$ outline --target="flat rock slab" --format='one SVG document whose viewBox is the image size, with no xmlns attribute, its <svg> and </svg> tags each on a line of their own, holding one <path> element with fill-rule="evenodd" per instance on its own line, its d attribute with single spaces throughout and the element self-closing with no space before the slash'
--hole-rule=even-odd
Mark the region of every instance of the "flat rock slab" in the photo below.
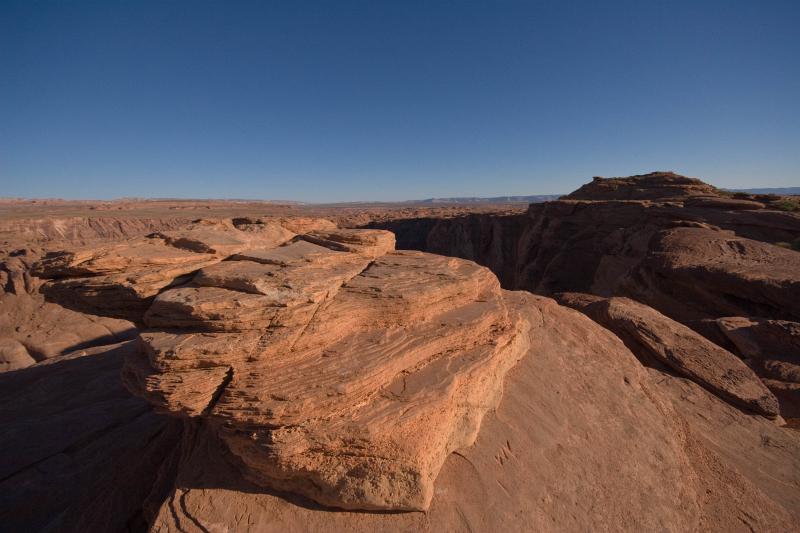
<svg viewBox="0 0 800 533">
<path fill-rule="evenodd" d="M 287 266 L 291 264 L 306 263 L 320 263 L 329 260 L 334 261 L 343 253 L 313 243 L 305 240 L 297 240 L 285 245 L 270 249 L 265 248 L 250 250 L 234 255 L 232 259 L 252 261 L 260 263 Z"/>
<path fill-rule="evenodd" d="M 295 233 L 274 222 L 264 222 L 257 224 L 236 226 L 226 221 L 202 221 L 181 229 L 166 231 L 155 234 L 165 240 L 169 245 L 199 253 L 219 254 L 229 256 L 247 248 L 260 247 L 270 248 L 281 244 L 294 237 Z"/>
</svg>

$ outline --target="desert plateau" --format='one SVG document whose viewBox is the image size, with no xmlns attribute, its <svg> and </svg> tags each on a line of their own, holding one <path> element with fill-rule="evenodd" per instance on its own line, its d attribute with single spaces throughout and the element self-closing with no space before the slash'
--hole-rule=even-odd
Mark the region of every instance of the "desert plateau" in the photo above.
<svg viewBox="0 0 800 533">
<path fill-rule="evenodd" d="M 625 178 L 598 178 L 558 200 L 521 206 L 316 206 L 203 201 L 4 202 L 0 278 L 0 383 L 3 456 L 0 525 L 3 531 L 467 531 L 530 530 L 791 531 L 800 523 L 800 216 L 795 198 L 731 193 L 677 174 L 658 172 Z"/>
</svg>

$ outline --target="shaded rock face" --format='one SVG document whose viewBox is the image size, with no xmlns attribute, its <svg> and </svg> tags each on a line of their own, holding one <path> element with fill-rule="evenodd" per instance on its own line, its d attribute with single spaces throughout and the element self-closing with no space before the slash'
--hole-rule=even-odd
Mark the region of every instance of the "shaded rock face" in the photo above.
<svg viewBox="0 0 800 533">
<path fill-rule="evenodd" d="M 135 337 L 137 331 L 130 321 L 76 312 L 27 294 L 0 294 L 0 372 L 14 370 L 69 353 L 82 348 L 112 344 Z"/>
<path fill-rule="evenodd" d="M 788 321 L 740 317 L 727 317 L 716 320 L 717 326 L 730 341 L 739 355 L 749 362 L 764 379 L 764 383 L 775 395 L 779 401 L 781 414 L 789 421 L 790 425 L 800 428 L 800 323 Z"/>
<path fill-rule="evenodd" d="M 741 212 L 702 208 L 687 208 L 682 203 L 626 202 L 612 201 L 593 202 L 559 201 L 531 205 L 527 214 L 506 216 L 474 215 L 451 219 L 411 221 L 401 220 L 372 225 L 397 233 L 399 248 L 408 248 L 471 259 L 490 268 L 497 274 L 505 288 L 516 290 L 522 289 L 544 294 L 574 291 L 609 295 L 624 294 L 621 287 L 650 253 L 660 246 L 662 232 L 687 228 L 719 233 L 719 238 L 747 239 L 763 243 L 790 242 L 800 236 L 800 217 L 792 213 L 765 210 Z M 776 254 L 797 252 L 780 247 Z M 733 231 L 733 236 L 719 229 Z"/>
<path fill-rule="evenodd" d="M 136 340 L 113 345 L 76 351 L 31 367 L 0 375 L 0 449 L 0 528 L 4 531 L 53 531 L 76 532 L 144 530 L 172 483 L 169 458 L 180 442 L 180 423 L 153 413 L 145 401 L 131 396 L 121 384 L 120 373 L 125 355 L 137 351 Z"/>
<path fill-rule="evenodd" d="M 474 442 L 484 413 L 499 402 L 503 376 L 527 351 L 529 322 L 516 300 L 507 298 L 491 272 L 470 262 L 415 252 L 394 252 L 392 233 L 369 230 L 337 230 L 304 234 L 300 240 L 281 247 L 237 254 L 236 259 L 200 269 L 190 284 L 161 292 L 145 315 L 146 330 L 141 334 L 144 354 L 129 359 L 125 381 L 161 411 L 206 421 L 243 465 L 245 477 L 258 485 L 299 493 L 327 506 L 353 509 L 426 510 L 433 496 L 433 482 L 447 455 Z"/>
<path fill-rule="evenodd" d="M 684 320 L 736 316 L 752 316 L 795 320 L 800 319 L 800 256 L 794 251 L 748 239 L 737 237 L 733 233 L 702 228 L 680 228 L 658 232 L 651 240 L 647 255 L 640 265 L 626 273 L 627 277 L 618 284 L 619 290 L 630 294 Z"/>
<path fill-rule="evenodd" d="M 561 303 L 579 310 L 620 337 L 629 349 L 644 359 L 653 358 L 686 377 L 698 383 L 732 404 L 765 416 L 774 417 L 779 413 L 778 403 L 775 397 L 748 366 L 735 355 L 718 346 L 687 327 L 672 320 L 651 308 L 630 299 L 617 297 L 608 299 L 568 293 L 558 297 Z"/>
</svg>

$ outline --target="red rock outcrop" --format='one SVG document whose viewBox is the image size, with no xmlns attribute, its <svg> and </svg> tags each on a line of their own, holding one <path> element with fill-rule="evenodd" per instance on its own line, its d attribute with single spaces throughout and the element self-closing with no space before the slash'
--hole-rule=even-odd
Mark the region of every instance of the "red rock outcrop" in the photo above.
<svg viewBox="0 0 800 533">
<path fill-rule="evenodd" d="M 725 350 L 732 351 L 749 360 L 753 357 L 741 352 L 731 338 L 721 331 L 715 320 L 733 316 L 789 322 L 800 321 L 800 256 L 785 243 L 800 242 L 800 213 L 782 209 L 779 197 L 728 194 L 700 181 L 669 173 L 655 173 L 627 178 L 597 179 L 558 201 L 532 204 L 525 215 L 474 215 L 448 219 L 398 220 L 371 225 L 396 231 L 399 246 L 471 259 L 492 269 L 507 289 L 524 289 L 547 296 L 571 291 L 607 297 L 624 296 L 648 305 L 669 318 L 690 327 Z M 755 371 L 776 389 L 775 377 L 795 375 L 790 362 L 751 363 Z M 794 394 L 792 386 L 780 386 L 779 396 L 785 399 Z M 762 334 L 762 342 L 770 343 Z"/>
<path fill-rule="evenodd" d="M 684 254 L 688 259 L 717 261 L 716 271 L 741 270 L 757 266 L 755 262 L 763 261 L 764 268 L 773 263 L 789 270 L 789 275 L 800 280 L 800 263 L 791 260 L 796 252 L 767 244 L 793 242 L 800 237 L 800 213 L 772 209 L 748 210 L 725 208 L 721 204 L 711 207 L 706 203 L 728 201 L 722 197 L 703 197 L 703 203 L 694 195 L 666 199 L 664 190 L 673 186 L 670 180 L 658 187 L 658 175 L 653 175 L 646 184 L 655 190 L 647 194 L 652 200 L 623 200 L 616 196 L 605 195 L 585 200 L 563 200 L 530 205 L 527 213 L 518 215 L 473 215 L 444 219 L 402 219 L 370 225 L 396 232 L 399 249 L 414 249 L 470 259 L 489 267 L 498 275 L 504 288 L 550 295 L 560 292 L 578 292 L 630 296 L 653 306 L 672 317 L 682 321 L 698 314 L 690 309 L 685 317 L 677 316 L 639 294 L 632 294 L 639 282 L 636 276 L 646 258 L 657 253 L 661 255 L 679 253 L 686 242 L 677 242 L 685 229 L 695 229 L 695 235 L 708 242 Z M 710 241 L 732 241 L 723 257 Z M 737 313 L 721 312 L 705 315 L 716 318 Z M 676 231 L 674 238 L 664 238 L 671 229 Z M 715 190 L 712 186 L 699 186 L 707 192 Z M 668 278 L 670 274 L 659 270 L 658 275 Z M 690 305 L 692 298 L 678 298 Z M 772 284 L 772 280 L 763 280 L 764 287 Z M 651 290 L 643 286 L 643 294 Z"/>
<path fill-rule="evenodd" d="M 668 318 L 652 308 L 627 298 L 616 297 L 607 299 L 578 294 L 566 293 L 558 297 L 561 303 L 579 310 L 620 337 L 629 349 L 645 361 L 652 358 L 699 384 L 732 404 L 769 417 L 776 417 L 779 412 L 778 403 L 775 397 L 748 366 L 735 355 L 720 347 L 689 328 Z"/>
<path fill-rule="evenodd" d="M 781 319 L 800 319 L 800 255 L 795 251 L 737 236 L 730 232 L 701 228 L 678 228 L 659 232 L 651 239 L 646 257 L 639 265 L 625 273 L 616 288 L 683 320 L 737 316 L 754 316 Z"/>
<path fill-rule="evenodd" d="M 671 172 L 653 172 L 648 174 L 625 177 L 604 178 L 596 176 L 591 183 L 586 184 L 562 199 L 574 200 L 657 200 L 684 199 L 697 196 L 718 196 L 719 192 L 716 188 L 696 178 L 690 178 Z"/>
<path fill-rule="evenodd" d="M 253 247 L 273 247 L 292 238 L 295 234 L 276 224 L 261 224 L 248 231 L 240 230 L 229 222 L 215 221 L 201 221 L 184 229 L 164 232 L 114 245 L 84 248 L 72 251 L 48 253 L 34 268 L 34 275 L 53 280 L 43 286 L 43 292 L 52 299 L 81 310 L 98 312 L 138 321 L 155 296 L 166 287 L 187 281 L 187 276 L 198 269 L 218 263 L 229 256 Z"/>
<path fill-rule="evenodd" d="M 18 369 L 83 348 L 115 343 L 132 338 L 137 334 L 132 322 L 108 317 L 79 313 L 30 295 L 2 294 L 0 298 L 0 372 Z"/>
<path fill-rule="evenodd" d="M 751 364 L 764 379 L 764 383 L 775 395 L 780 403 L 782 416 L 793 426 L 800 427 L 800 323 L 787 321 L 740 317 L 726 317 L 715 321 L 719 328 L 735 347 L 736 351 Z"/>
<path fill-rule="evenodd" d="M 516 299 L 503 293 L 495 277 L 486 269 L 469 262 L 414 252 L 393 252 L 392 233 L 369 230 L 338 230 L 305 234 L 301 240 L 272 250 L 263 249 L 199 270 L 191 284 L 161 292 L 143 318 L 149 329 L 141 335 L 146 354 L 130 360 L 126 378 L 133 388 L 166 413 L 205 419 L 220 428 L 219 437 L 243 464 L 245 477 L 260 485 L 299 493 L 331 507 L 360 509 L 424 510 L 432 500 L 434 479 L 448 454 L 473 443 L 484 413 L 498 403 L 504 374 L 525 354 L 529 324 Z"/>
</svg>

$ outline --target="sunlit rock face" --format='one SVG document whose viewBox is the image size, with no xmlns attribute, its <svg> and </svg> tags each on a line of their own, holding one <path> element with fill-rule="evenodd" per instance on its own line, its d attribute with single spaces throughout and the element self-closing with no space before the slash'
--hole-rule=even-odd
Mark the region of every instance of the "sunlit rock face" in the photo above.
<svg viewBox="0 0 800 533">
<path fill-rule="evenodd" d="M 488 269 L 467 261 L 414 252 L 395 252 L 393 234 L 376 230 L 316 230 L 278 247 L 256 246 L 236 250 L 231 259 L 200 268 L 188 283 L 159 292 L 144 315 L 146 330 L 141 333 L 142 353 L 129 359 L 125 375 L 128 386 L 165 413 L 208 421 L 242 464 L 246 477 L 263 486 L 300 493 L 328 506 L 355 509 L 422 510 L 429 506 L 436 476 L 447 455 L 474 442 L 484 413 L 499 402 L 503 377 L 528 349 L 528 322 Z M 204 253 L 208 249 L 196 235 L 180 237 Z"/>
</svg>

